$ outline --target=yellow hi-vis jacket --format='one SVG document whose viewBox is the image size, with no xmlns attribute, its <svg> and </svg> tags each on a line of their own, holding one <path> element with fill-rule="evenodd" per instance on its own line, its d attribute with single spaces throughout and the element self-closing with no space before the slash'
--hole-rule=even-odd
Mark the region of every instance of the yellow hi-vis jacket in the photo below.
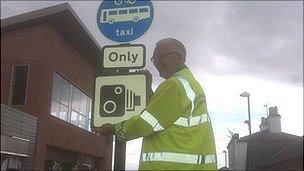
<svg viewBox="0 0 304 171">
<path fill-rule="evenodd" d="M 115 124 L 115 133 L 121 140 L 131 140 L 139 137 L 143 137 L 142 151 L 139 166 L 139 170 L 217 170 L 215 143 L 211 122 L 207 110 L 205 95 L 200 85 L 193 76 L 189 69 L 186 67 L 174 74 L 160 85 L 152 96 L 145 110 L 139 115 L 131 117 L 130 119 L 117 124 Z"/>
</svg>

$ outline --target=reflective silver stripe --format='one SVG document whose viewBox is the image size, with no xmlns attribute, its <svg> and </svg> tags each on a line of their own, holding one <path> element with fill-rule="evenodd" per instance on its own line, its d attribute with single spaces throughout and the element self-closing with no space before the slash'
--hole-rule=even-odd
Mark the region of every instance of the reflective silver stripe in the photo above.
<svg viewBox="0 0 304 171">
<path fill-rule="evenodd" d="M 158 121 L 153 115 L 146 111 L 145 111 L 139 116 L 144 120 L 152 127 L 155 132 L 158 131 L 160 131 L 164 129 L 160 124 Z"/>
<path fill-rule="evenodd" d="M 215 163 L 215 155 L 204 155 L 186 154 L 181 153 L 163 152 L 155 152 L 153 153 L 143 153 L 142 156 L 142 160 L 143 162 L 152 161 L 157 161 L 174 162 L 179 163 L 198 164 L 204 164 Z"/>
<path fill-rule="evenodd" d="M 178 118 L 174 123 L 176 125 L 187 127 L 197 126 L 198 125 L 206 122 L 209 121 L 207 113 L 205 113 L 199 116 L 196 116 L 188 118 L 182 117 Z"/>
<path fill-rule="evenodd" d="M 176 77 L 182 84 L 185 90 L 187 96 L 191 102 L 191 110 L 190 114 L 191 116 L 194 109 L 194 106 L 195 94 L 191 87 L 190 86 L 189 82 L 182 77 L 180 76 L 176 76 Z"/>
<path fill-rule="evenodd" d="M 215 155 L 209 155 L 205 156 L 205 163 L 215 163 L 216 162 Z"/>
</svg>

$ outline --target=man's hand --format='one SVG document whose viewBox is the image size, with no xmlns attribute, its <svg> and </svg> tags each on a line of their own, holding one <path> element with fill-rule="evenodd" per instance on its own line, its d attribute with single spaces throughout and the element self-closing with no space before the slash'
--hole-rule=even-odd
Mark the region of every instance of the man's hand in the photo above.
<svg viewBox="0 0 304 171">
<path fill-rule="evenodd" d="M 111 123 L 107 123 L 101 126 L 102 127 L 95 128 L 95 131 L 101 134 L 102 135 L 106 136 L 111 135 L 113 135 L 115 131 L 115 129 L 114 125 L 110 124 Z"/>
</svg>

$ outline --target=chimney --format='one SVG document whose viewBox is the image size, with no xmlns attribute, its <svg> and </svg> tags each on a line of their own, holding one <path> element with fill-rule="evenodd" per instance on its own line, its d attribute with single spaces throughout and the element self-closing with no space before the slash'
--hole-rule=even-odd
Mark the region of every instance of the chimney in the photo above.
<svg viewBox="0 0 304 171">
<path fill-rule="evenodd" d="M 263 131 L 268 129 L 267 120 L 267 118 L 263 117 L 261 119 L 261 124 L 259 125 L 260 129 L 260 131 Z"/>
<path fill-rule="evenodd" d="M 234 133 L 231 137 L 231 139 L 228 144 L 227 146 L 228 152 L 228 158 L 229 168 L 234 168 L 235 166 L 235 148 L 238 138 L 239 140 L 239 135 L 238 133 Z"/>
<path fill-rule="evenodd" d="M 239 134 L 236 133 L 232 135 L 230 142 L 229 142 L 227 147 L 228 151 L 228 156 L 229 170 L 246 170 L 246 166 L 247 150 L 247 142 L 241 141 L 239 141 Z"/>
<path fill-rule="evenodd" d="M 231 139 L 228 144 L 227 149 L 228 147 L 228 151 L 229 151 L 229 147 L 232 146 L 234 146 L 235 142 L 239 139 L 239 134 L 238 133 L 234 133 L 231 137 Z"/>
<path fill-rule="evenodd" d="M 239 134 L 238 133 L 234 133 L 232 136 L 232 140 L 238 140 L 239 138 Z"/>
<path fill-rule="evenodd" d="M 274 106 L 269 108 L 269 114 L 267 118 L 262 117 L 261 120 L 261 124 L 259 125 L 260 129 L 260 131 L 264 131 L 267 130 L 272 133 L 277 133 L 281 132 L 281 117 L 278 113 L 278 109 L 277 106 Z"/>
<path fill-rule="evenodd" d="M 275 107 L 270 107 L 269 110 L 269 115 L 267 119 L 268 128 L 271 133 L 276 133 L 281 132 L 281 117 L 278 113 L 278 109 L 277 106 L 273 106 Z"/>
</svg>

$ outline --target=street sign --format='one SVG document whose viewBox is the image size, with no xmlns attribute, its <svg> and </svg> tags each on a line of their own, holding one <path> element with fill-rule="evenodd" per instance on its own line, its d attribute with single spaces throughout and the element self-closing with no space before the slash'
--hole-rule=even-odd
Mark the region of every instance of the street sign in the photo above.
<svg viewBox="0 0 304 171">
<path fill-rule="evenodd" d="M 98 77 L 96 78 L 95 87 L 95 96 L 94 100 L 93 123 L 94 127 L 99 127 L 106 123 L 110 123 L 114 124 L 128 119 L 133 116 L 140 113 L 146 106 L 147 101 L 146 92 L 146 76 L 142 74 L 134 74 L 132 75 L 104 76 Z"/>
<path fill-rule="evenodd" d="M 100 30 L 104 36 L 113 41 L 118 42 L 129 42 L 134 40 L 138 38 L 144 34 L 150 26 L 153 20 L 154 10 L 152 4 L 150 0 L 104 0 L 101 4 L 97 12 L 97 24 Z"/>
<path fill-rule="evenodd" d="M 104 46 L 102 49 L 102 57 L 103 65 L 102 63 L 103 68 L 108 69 L 117 69 L 121 68 L 134 69 L 140 69 L 145 67 L 145 59 L 146 53 L 145 46 L 141 44 L 135 44 L 131 45 L 120 45 Z"/>
</svg>

